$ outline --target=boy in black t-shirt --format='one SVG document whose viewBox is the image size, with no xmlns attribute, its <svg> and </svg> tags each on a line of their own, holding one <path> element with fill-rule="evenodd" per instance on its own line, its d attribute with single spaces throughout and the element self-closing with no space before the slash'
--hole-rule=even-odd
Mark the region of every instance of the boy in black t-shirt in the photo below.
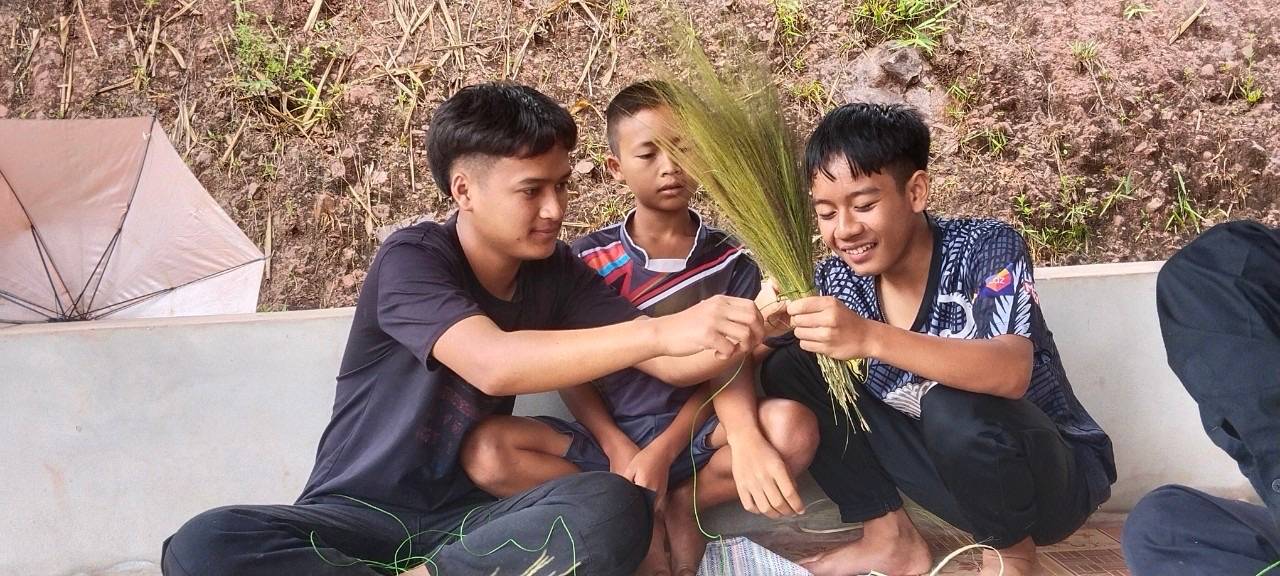
<svg viewBox="0 0 1280 576">
<path fill-rule="evenodd" d="M 379 249 L 361 292 L 338 378 L 333 416 L 321 439 L 312 476 L 297 503 L 289 506 L 234 506 L 211 510 L 192 519 L 165 543 L 162 565 L 165 574 L 268 575 L 376 574 L 374 566 L 420 574 L 489 574 L 500 568 L 518 573 L 537 560 L 543 541 L 554 572 L 568 571 L 575 563 L 583 574 L 630 574 L 645 554 L 652 517 L 644 493 L 621 477 L 606 473 L 573 474 L 499 501 L 476 488 L 458 466 L 458 451 L 465 433 L 487 415 L 511 413 L 515 394 L 565 388 L 632 366 L 677 385 L 695 385 L 732 365 L 761 338 L 762 323 L 754 302 L 719 296 L 674 315 L 649 320 L 609 288 L 557 238 L 566 206 L 570 151 L 576 143 L 576 126 L 566 111 L 544 95 L 523 85 L 487 84 L 464 88 L 439 107 L 431 122 L 428 149 L 433 178 L 458 203 L 458 212 L 443 224 L 423 223 L 394 233 Z"/>
<path fill-rule="evenodd" d="M 928 547 L 903 510 L 899 490 L 926 509 L 1002 553 L 1003 563 L 985 551 L 983 576 L 1036 574 L 1036 547 L 1066 539 L 1108 497 L 1115 473 L 1111 442 L 1074 395 L 1041 312 L 1025 242 L 1011 226 L 995 220 L 934 218 L 927 213 L 929 132 L 919 115 L 907 106 L 860 104 L 842 106 L 825 116 L 808 141 L 805 163 L 820 234 L 834 255 L 817 265 L 816 282 L 820 295 L 769 307 L 770 326 L 789 317 L 796 342 L 772 353 L 765 362 L 762 380 L 768 394 L 803 401 L 816 413 L 823 433 L 810 471 L 849 522 L 864 522 L 863 538 L 801 562 L 817 576 L 856 574 L 875 571 L 893 575 L 927 573 L 931 565 Z M 872 431 L 852 434 L 843 415 L 836 413 L 812 352 L 840 359 L 867 358 L 867 376 L 857 403 Z"/>
</svg>

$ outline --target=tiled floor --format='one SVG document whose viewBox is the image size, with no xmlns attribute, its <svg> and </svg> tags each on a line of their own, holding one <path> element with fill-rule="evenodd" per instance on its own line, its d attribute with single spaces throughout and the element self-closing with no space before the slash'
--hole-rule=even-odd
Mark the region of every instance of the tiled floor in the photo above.
<svg viewBox="0 0 1280 576">
<path fill-rule="evenodd" d="M 1038 550 L 1045 576 L 1130 576 L 1122 557 L 1120 545 L 1120 528 L 1125 517 L 1121 515 L 1100 515 L 1063 542 Z M 820 533 L 839 528 L 834 510 L 810 510 L 802 520 L 775 524 L 768 529 L 749 532 L 746 536 L 788 558 L 795 560 L 857 538 L 860 531 L 856 529 L 834 533 Z M 933 550 L 935 561 L 939 561 L 951 552 L 971 543 L 966 534 L 920 514 L 912 514 Z M 948 576 L 968 576 L 978 574 L 980 552 L 964 553 L 941 570 L 940 574 Z"/>
</svg>

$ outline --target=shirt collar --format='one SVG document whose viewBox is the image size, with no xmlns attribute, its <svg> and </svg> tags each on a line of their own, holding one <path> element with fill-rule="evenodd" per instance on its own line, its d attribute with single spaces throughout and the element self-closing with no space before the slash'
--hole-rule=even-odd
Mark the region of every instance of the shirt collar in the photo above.
<svg viewBox="0 0 1280 576">
<path fill-rule="evenodd" d="M 634 242 L 628 231 L 628 225 L 633 219 L 635 212 L 634 207 L 624 218 L 620 225 L 620 238 L 625 250 L 632 259 L 638 262 L 647 269 L 650 258 L 646 251 Z M 689 214 L 695 223 L 696 227 L 694 242 L 684 260 L 686 264 L 704 245 L 708 232 L 701 216 L 693 210 L 689 210 Z"/>
</svg>

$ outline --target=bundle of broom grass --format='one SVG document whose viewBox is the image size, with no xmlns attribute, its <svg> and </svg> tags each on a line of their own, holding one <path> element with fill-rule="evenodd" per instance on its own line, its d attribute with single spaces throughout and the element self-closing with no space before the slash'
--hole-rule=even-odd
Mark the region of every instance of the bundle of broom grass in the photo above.
<svg viewBox="0 0 1280 576">
<path fill-rule="evenodd" d="M 669 70 L 664 96 L 673 114 L 679 141 L 659 142 L 681 167 L 698 181 L 728 221 L 730 230 L 742 241 L 765 272 L 776 282 L 782 299 L 816 294 L 813 278 L 815 226 L 797 142 L 786 123 L 778 94 L 767 70 L 749 61 L 750 51 L 736 50 L 725 71 L 719 74 L 708 59 L 686 19 L 672 18 L 675 69 Z M 861 358 L 842 362 L 823 355 L 817 357 L 832 398 L 850 420 L 855 416 L 864 430 L 868 428 L 857 407 L 854 383 L 863 378 L 864 363 Z"/>
</svg>

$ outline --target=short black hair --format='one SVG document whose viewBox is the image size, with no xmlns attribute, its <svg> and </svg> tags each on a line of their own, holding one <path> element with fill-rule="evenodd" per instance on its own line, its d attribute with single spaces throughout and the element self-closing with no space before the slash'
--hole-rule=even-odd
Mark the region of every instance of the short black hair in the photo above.
<svg viewBox="0 0 1280 576">
<path fill-rule="evenodd" d="M 428 132 L 427 153 L 432 176 L 444 196 L 451 196 L 450 173 L 457 161 L 469 156 L 510 157 L 526 158 L 543 154 L 557 144 L 571 151 L 577 143 L 577 126 L 568 111 L 551 98 L 531 87 L 512 83 L 498 82 L 467 86 L 442 103 L 433 114 Z"/>
<path fill-rule="evenodd" d="M 605 111 L 606 127 L 606 135 L 610 150 L 617 154 L 616 128 L 617 124 L 623 119 L 631 117 L 642 111 L 666 106 L 668 101 L 666 96 L 670 94 L 670 87 L 667 83 L 656 80 L 646 80 L 629 85 L 618 92 L 609 103 Z"/>
<path fill-rule="evenodd" d="M 820 173 L 829 178 L 834 178 L 827 166 L 836 157 L 843 157 L 848 164 L 852 175 L 856 177 L 883 172 L 892 175 L 901 188 L 917 170 L 927 170 L 930 141 L 929 129 L 916 109 L 902 104 L 850 103 L 839 107 L 824 116 L 808 140 L 805 156 L 806 173 L 811 182 Z"/>
</svg>

